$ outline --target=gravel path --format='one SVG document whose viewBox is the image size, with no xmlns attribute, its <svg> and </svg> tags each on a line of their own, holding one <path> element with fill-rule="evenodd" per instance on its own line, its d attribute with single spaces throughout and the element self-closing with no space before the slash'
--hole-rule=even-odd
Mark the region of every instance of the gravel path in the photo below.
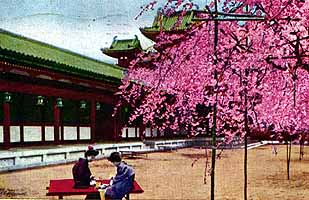
<svg viewBox="0 0 309 200">
<path fill-rule="evenodd" d="M 127 158 L 123 159 L 135 168 L 136 174 L 136 179 L 145 191 L 143 194 L 139 194 L 131 195 L 131 199 L 209 199 L 210 183 L 210 177 L 207 177 L 207 184 L 204 184 L 205 154 L 205 150 L 189 148 L 191 149 L 182 149 L 171 152 L 150 153 L 147 157 L 143 157 L 132 159 Z M 278 155 L 273 155 L 271 151 L 271 146 L 263 146 L 249 150 L 248 165 L 248 189 L 249 199 L 260 200 L 286 200 L 291 199 L 304 200 L 309 198 L 309 147 L 305 147 L 305 155 L 302 161 L 298 161 L 298 146 L 293 146 L 292 152 L 291 171 L 291 180 L 286 180 L 286 146 L 280 145 Z M 0 174 L 0 198 L 26 198 L 39 199 L 46 198 L 46 187 L 51 179 L 72 178 L 71 171 L 73 164 L 62 165 Z M 216 199 L 221 200 L 236 200 L 243 199 L 243 149 L 236 149 L 234 150 L 224 150 L 221 159 L 217 160 L 216 177 Z M 107 178 L 115 172 L 114 168 L 110 163 L 105 160 L 98 160 L 91 163 L 91 168 L 94 175 L 103 178 Z M 85 196 L 76 196 L 74 197 L 65 197 L 65 199 L 83 199 Z"/>
</svg>

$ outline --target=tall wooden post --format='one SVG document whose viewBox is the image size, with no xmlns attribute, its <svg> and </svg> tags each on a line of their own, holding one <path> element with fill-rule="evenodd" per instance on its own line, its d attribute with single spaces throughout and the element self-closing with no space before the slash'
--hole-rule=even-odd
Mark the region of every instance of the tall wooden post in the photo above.
<svg viewBox="0 0 309 200">
<path fill-rule="evenodd" d="M 40 120 L 41 124 L 41 134 L 42 142 L 45 142 L 45 119 L 44 115 L 45 113 L 45 109 L 44 105 L 39 105 L 38 109 L 39 109 Z"/>
<path fill-rule="evenodd" d="M 153 129 L 151 125 L 150 130 L 150 137 L 153 138 Z"/>
<path fill-rule="evenodd" d="M 57 102 L 55 102 L 54 107 L 54 140 L 56 144 L 59 144 L 60 140 L 59 141 L 59 136 L 60 120 L 60 109 L 57 105 Z"/>
<path fill-rule="evenodd" d="M 92 100 L 91 103 L 91 111 L 90 115 L 91 125 L 91 142 L 94 142 L 95 140 L 96 124 L 95 125 L 96 117 L 96 104 L 95 100 Z"/>
<path fill-rule="evenodd" d="M 143 122 L 140 126 L 139 133 L 139 138 L 142 140 L 146 139 L 145 138 L 146 133 L 145 135 L 146 128 L 146 125 L 144 125 Z"/>
<path fill-rule="evenodd" d="M 117 134 L 118 130 L 117 129 L 117 122 L 116 117 L 117 119 L 117 113 L 113 118 L 113 140 L 116 141 L 117 139 Z"/>
<path fill-rule="evenodd" d="M 135 138 L 139 137 L 137 136 L 138 134 L 137 128 L 139 127 L 135 126 Z"/>
<path fill-rule="evenodd" d="M 3 121 L 3 140 L 4 144 L 3 142 L 4 149 L 9 149 L 10 147 L 10 103 L 8 102 L 4 102 L 3 105 L 3 112 L 4 116 Z"/>
<path fill-rule="evenodd" d="M 77 126 L 76 124 L 77 132 L 77 141 L 80 141 L 80 134 L 81 120 L 81 113 L 80 115 L 81 111 L 78 107 L 78 103 L 77 106 L 74 107 L 76 114 L 77 112 L 78 117 L 76 122 Z"/>
</svg>

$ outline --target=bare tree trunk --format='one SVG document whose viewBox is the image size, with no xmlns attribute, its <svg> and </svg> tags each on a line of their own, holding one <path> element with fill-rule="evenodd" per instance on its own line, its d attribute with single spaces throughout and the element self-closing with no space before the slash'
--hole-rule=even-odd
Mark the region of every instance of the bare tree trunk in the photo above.
<svg viewBox="0 0 309 200">
<path fill-rule="evenodd" d="M 299 156 L 299 160 L 303 160 L 302 159 L 304 155 L 304 145 L 303 141 L 300 141 L 300 147 Z"/>
<path fill-rule="evenodd" d="M 216 102 L 214 106 L 213 124 L 212 135 L 212 157 L 211 176 L 211 200 L 214 200 L 215 198 L 215 170 L 216 152 L 216 127 L 217 101 L 217 92 L 216 95 Z M 215 21 L 214 24 L 214 50 L 215 58 L 217 54 L 218 36 L 218 21 Z M 215 72 L 214 77 L 216 81 L 216 84 L 215 89 L 219 88 L 218 87 L 218 77 L 216 69 Z M 217 0 L 214 1 L 215 5 L 215 12 L 216 14 L 218 12 L 217 5 L 218 7 Z M 215 64 L 217 64 L 217 62 L 215 59 Z"/>
<path fill-rule="evenodd" d="M 213 200 L 216 198 L 214 197 L 215 191 L 215 170 L 216 152 L 216 116 L 217 110 L 216 105 L 215 103 L 214 108 L 213 122 L 212 133 L 212 157 L 211 162 L 212 160 L 211 171 L 211 200 Z"/>
<path fill-rule="evenodd" d="M 247 68 L 245 71 L 245 79 L 244 83 L 245 87 L 244 91 L 245 99 L 245 108 L 244 117 L 245 133 L 244 138 L 245 142 L 244 160 L 244 200 L 247 200 L 247 178 L 248 174 L 247 169 L 248 161 L 247 156 L 248 158 L 248 150 L 247 146 L 248 142 L 249 126 L 248 125 L 248 105 L 247 107 L 248 102 L 248 98 L 247 93 L 248 93 L 247 88 L 248 80 L 247 80 L 249 75 L 249 71 Z"/>
<path fill-rule="evenodd" d="M 247 165 L 248 159 L 247 161 L 248 148 L 247 150 L 248 136 L 249 131 L 248 122 L 248 118 L 247 101 L 247 91 L 245 88 L 245 115 L 244 113 L 245 121 L 245 134 L 244 139 L 245 144 L 244 151 L 245 149 L 244 156 L 244 200 L 247 200 L 247 177 L 248 173 L 247 170 Z M 247 79 L 247 76 L 246 77 Z"/>
<path fill-rule="evenodd" d="M 244 200 L 247 200 L 247 172 L 248 174 L 247 169 L 247 141 L 248 143 L 247 139 L 248 141 L 247 135 L 247 131 L 245 134 L 245 145 L 244 160 Z"/>
<path fill-rule="evenodd" d="M 287 141 L 287 177 L 288 181 L 290 178 L 290 167 L 291 153 L 291 141 Z"/>
</svg>

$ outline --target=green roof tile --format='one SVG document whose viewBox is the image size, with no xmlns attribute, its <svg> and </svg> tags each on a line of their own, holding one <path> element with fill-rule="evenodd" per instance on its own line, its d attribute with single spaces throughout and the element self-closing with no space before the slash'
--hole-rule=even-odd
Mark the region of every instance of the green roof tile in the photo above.
<svg viewBox="0 0 309 200">
<path fill-rule="evenodd" d="M 163 31 L 185 30 L 186 29 L 192 24 L 192 20 L 194 17 L 195 12 L 193 11 L 187 11 L 181 20 L 181 22 L 176 28 L 175 26 L 178 21 L 179 15 L 179 13 L 176 13 L 170 16 L 156 16 L 153 22 L 152 27 L 145 27 L 144 30 L 147 31 L 159 31 L 160 29 L 160 18 L 162 18 L 162 25 Z"/>
<path fill-rule="evenodd" d="M 101 79 L 104 77 L 108 80 L 109 78 L 116 79 L 120 80 L 123 76 L 123 68 L 118 66 L 109 64 L 81 55 L 74 53 L 70 51 L 40 42 L 18 35 L 0 29 L 0 57 L 7 51 L 16 53 L 25 57 L 32 57 L 37 59 L 32 59 L 33 62 L 49 63 L 53 63 L 53 65 L 42 65 L 45 67 L 66 72 L 70 73 L 71 72 L 82 76 L 91 74 L 92 78 L 96 78 Z"/>
<path fill-rule="evenodd" d="M 116 50 L 114 51 L 118 50 L 120 51 L 125 50 L 138 49 L 142 50 L 142 47 L 141 47 L 139 39 L 138 39 L 136 35 L 134 39 L 118 40 L 115 38 L 112 43 L 109 49 L 112 50 Z"/>
</svg>

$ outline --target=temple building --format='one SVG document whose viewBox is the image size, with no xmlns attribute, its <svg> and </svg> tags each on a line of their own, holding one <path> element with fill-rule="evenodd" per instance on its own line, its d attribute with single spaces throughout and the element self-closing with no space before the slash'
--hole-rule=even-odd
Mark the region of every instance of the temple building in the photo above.
<svg viewBox="0 0 309 200">
<path fill-rule="evenodd" d="M 118 65 L 122 67 L 127 68 L 132 60 L 136 57 L 136 54 L 141 52 L 142 48 L 139 40 L 136 34 L 134 39 L 119 40 L 118 41 L 117 36 L 115 36 L 111 45 L 109 48 L 103 48 L 101 49 L 102 53 L 103 53 L 111 57 L 119 59 L 118 60 Z"/>
<path fill-rule="evenodd" d="M 204 11 L 191 10 L 193 11 L 187 11 L 181 18 L 179 12 L 176 12 L 169 16 L 166 16 L 158 13 L 156 17 L 155 17 L 151 27 L 148 27 L 140 28 L 140 30 L 145 36 L 153 41 L 156 41 L 156 37 L 159 35 L 161 28 L 165 33 L 169 34 L 169 33 L 173 34 L 182 33 L 186 30 L 192 27 L 193 24 L 197 24 L 198 23 L 196 19 L 200 18 L 202 12 Z"/>
<path fill-rule="evenodd" d="M 118 59 L 118 64 L 114 65 L 106 63 L 60 48 L 31 39 L 0 29 L 0 140 L 0 150 L 18 146 L 97 142 L 108 141 L 117 141 L 121 139 L 137 139 L 141 137 L 163 137 L 168 136 L 152 128 L 141 127 L 139 121 L 130 125 L 133 127 L 124 127 L 129 118 L 130 110 L 126 107 L 122 108 L 114 114 L 114 107 L 117 103 L 116 94 L 126 69 L 139 52 L 143 51 L 139 40 L 136 35 L 133 39 L 120 40 L 115 37 L 110 47 L 101 50 L 104 54 Z M 154 41 L 160 32 L 160 27 L 167 33 L 180 33 L 197 23 L 194 19 L 198 18 L 198 11 L 188 11 L 179 22 L 179 13 L 168 16 L 157 15 L 151 27 L 141 28 L 140 31 L 147 37 Z"/>
<path fill-rule="evenodd" d="M 11 147 L 32 145 L 55 144 L 109 141 L 116 141 L 121 133 L 121 125 L 118 114 L 111 118 L 117 100 L 114 94 L 117 90 L 123 76 L 123 68 L 116 65 L 107 64 L 72 52 L 11 33 L 4 30 L 0 30 L 0 108 L 0 148 L 7 149 Z"/>
</svg>

